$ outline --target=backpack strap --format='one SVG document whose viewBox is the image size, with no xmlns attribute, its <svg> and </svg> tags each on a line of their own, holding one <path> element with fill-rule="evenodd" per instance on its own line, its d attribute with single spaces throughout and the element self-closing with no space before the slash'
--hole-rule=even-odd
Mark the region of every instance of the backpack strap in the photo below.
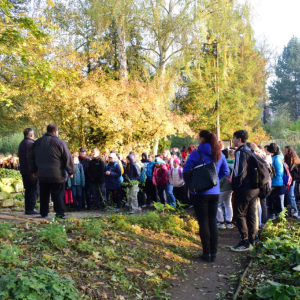
<svg viewBox="0 0 300 300">
<path fill-rule="evenodd" d="M 172 177 L 173 175 L 173 168 L 171 168 L 170 173 Z"/>
<path fill-rule="evenodd" d="M 182 174 L 182 170 L 179 166 L 179 168 L 178 172 L 181 179 L 183 178 Z"/>
</svg>

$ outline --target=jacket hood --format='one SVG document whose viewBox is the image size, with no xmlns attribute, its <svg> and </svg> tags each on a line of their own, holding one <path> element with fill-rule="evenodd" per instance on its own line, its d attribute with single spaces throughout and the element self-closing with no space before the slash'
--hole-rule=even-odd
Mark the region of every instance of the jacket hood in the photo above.
<svg viewBox="0 0 300 300">
<path fill-rule="evenodd" d="M 212 155 L 211 146 L 209 143 L 203 143 L 199 145 L 198 149 L 204 154 L 208 156 Z"/>
<path fill-rule="evenodd" d="M 140 161 L 144 162 L 142 163 L 149 162 L 147 157 L 147 153 L 145 152 L 143 152 L 142 155 L 142 160 Z M 143 159 L 143 156 L 145 156 L 145 159 Z"/>
</svg>

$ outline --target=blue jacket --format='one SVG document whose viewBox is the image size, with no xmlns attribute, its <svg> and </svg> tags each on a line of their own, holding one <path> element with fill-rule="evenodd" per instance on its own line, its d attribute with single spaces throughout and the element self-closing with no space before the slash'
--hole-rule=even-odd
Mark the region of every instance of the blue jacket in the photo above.
<svg viewBox="0 0 300 300">
<path fill-rule="evenodd" d="M 118 163 L 116 162 L 110 162 L 105 166 L 104 171 L 105 181 L 105 185 L 106 189 L 113 190 L 115 190 L 121 187 L 121 183 L 120 179 L 121 175 L 121 169 Z M 105 175 L 106 171 L 110 171 L 110 175 Z"/>
<path fill-rule="evenodd" d="M 151 161 L 153 162 L 149 162 L 147 165 L 146 176 L 147 174 L 147 179 L 152 181 L 153 169 L 153 167 L 155 163 L 155 161 Z"/>
<path fill-rule="evenodd" d="M 282 154 L 277 154 L 279 155 L 274 155 L 272 158 L 272 165 L 274 166 L 275 170 L 276 176 L 272 178 L 272 186 L 282 186 L 284 185 L 283 180 L 284 173 L 283 160 L 284 158 Z"/>
<path fill-rule="evenodd" d="M 83 166 L 79 163 L 77 164 L 75 164 L 75 169 L 76 171 L 72 178 L 70 178 L 71 184 L 71 186 L 80 186 L 84 187 L 85 185 L 85 178 Z"/>
<path fill-rule="evenodd" d="M 225 175 L 229 173 L 229 169 L 224 155 L 225 154 L 221 153 L 221 158 L 216 164 L 217 171 L 218 175 L 218 178 L 217 185 L 211 189 L 201 193 L 195 193 L 190 191 L 191 194 L 201 195 L 220 194 L 219 179 L 223 178 Z M 202 160 L 201 162 L 199 152 L 194 150 L 190 154 L 187 160 L 183 170 L 183 173 L 188 171 L 201 164 L 202 164 Z M 208 143 L 203 143 L 205 144 L 200 144 L 198 148 L 201 153 L 202 153 L 204 160 L 205 163 L 209 163 L 213 162 L 213 159 L 211 149 L 211 145 Z"/>
</svg>

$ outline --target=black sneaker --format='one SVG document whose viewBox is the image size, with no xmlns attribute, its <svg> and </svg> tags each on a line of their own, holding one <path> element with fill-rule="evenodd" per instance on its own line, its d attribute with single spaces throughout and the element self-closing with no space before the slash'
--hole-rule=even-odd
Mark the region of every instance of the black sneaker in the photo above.
<svg viewBox="0 0 300 300">
<path fill-rule="evenodd" d="M 231 251 L 239 252 L 250 251 L 250 243 L 248 242 L 249 243 L 242 241 L 236 246 L 231 248 Z"/>
</svg>

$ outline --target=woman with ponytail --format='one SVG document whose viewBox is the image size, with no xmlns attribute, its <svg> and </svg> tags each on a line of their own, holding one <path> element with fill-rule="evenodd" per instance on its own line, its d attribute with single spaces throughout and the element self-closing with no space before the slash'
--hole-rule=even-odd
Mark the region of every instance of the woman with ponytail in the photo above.
<svg viewBox="0 0 300 300">
<path fill-rule="evenodd" d="M 190 153 L 183 170 L 184 173 L 202 164 L 199 153 L 200 151 L 206 164 L 214 162 L 216 166 L 218 177 L 217 185 L 211 189 L 201 193 L 195 193 L 191 191 L 190 192 L 195 212 L 200 228 L 200 236 L 203 248 L 203 252 L 200 256 L 201 259 L 208 262 L 210 261 L 214 262 L 217 252 L 218 241 L 217 214 L 219 195 L 220 193 L 219 180 L 229 173 L 228 166 L 224 154 L 221 153 L 221 149 L 215 134 L 208 130 L 202 130 L 199 135 L 199 144 L 198 151 L 195 150 Z"/>
</svg>

